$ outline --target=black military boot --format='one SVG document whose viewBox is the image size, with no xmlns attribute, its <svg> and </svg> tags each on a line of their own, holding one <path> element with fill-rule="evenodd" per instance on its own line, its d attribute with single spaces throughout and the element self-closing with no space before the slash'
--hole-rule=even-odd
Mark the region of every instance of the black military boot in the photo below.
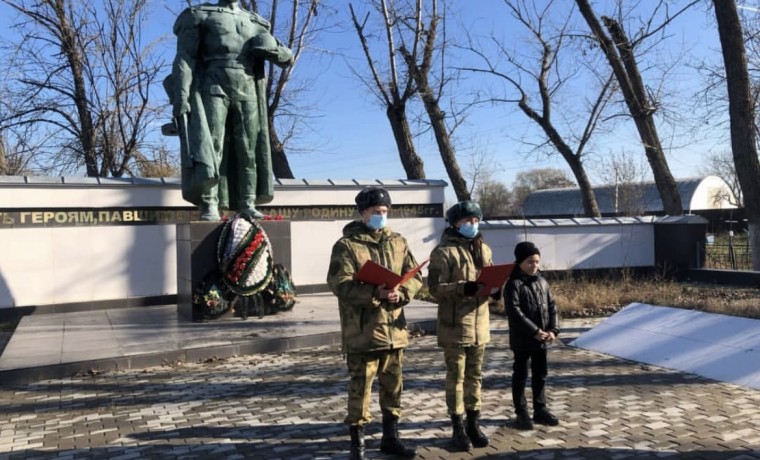
<svg viewBox="0 0 760 460">
<path fill-rule="evenodd" d="M 383 410 L 383 417 L 382 421 L 383 429 L 380 451 L 386 454 L 393 455 L 405 458 L 412 458 L 416 456 L 416 448 L 408 447 L 400 440 L 398 432 L 398 418 L 394 416 L 389 412 Z"/>
<path fill-rule="evenodd" d="M 489 446 L 489 439 L 481 430 L 479 425 L 480 411 L 478 410 L 467 410 L 466 433 L 474 447 L 480 448 Z"/>
<path fill-rule="evenodd" d="M 558 426 L 559 422 L 558 418 L 554 415 L 545 407 L 534 411 L 533 420 L 537 424 L 552 426 Z"/>
<path fill-rule="evenodd" d="M 462 414 L 451 414 L 452 425 L 453 429 L 452 442 L 453 446 L 457 451 L 468 452 L 472 450 L 472 444 L 469 437 L 465 433 Z"/>
<path fill-rule="evenodd" d="M 534 425 L 530 417 L 527 412 L 517 412 L 514 427 L 519 430 L 534 430 Z"/>
<path fill-rule="evenodd" d="M 350 435 L 351 439 L 349 460 L 364 460 L 365 449 L 364 428 L 363 426 L 355 425 L 350 425 Z"/>
</svg>

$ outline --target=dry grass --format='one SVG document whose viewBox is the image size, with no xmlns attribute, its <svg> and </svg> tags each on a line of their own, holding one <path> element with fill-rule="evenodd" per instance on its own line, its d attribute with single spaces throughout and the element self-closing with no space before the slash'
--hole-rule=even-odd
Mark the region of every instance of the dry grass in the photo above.
<svg viewBox="0 0 760 460">
<path fill-rule="evenodd" d="M 615 312 L 627 305 L 635 302 L 683 308 L 715 313 L 760 319 L 760 289 L 675 282 L 654 277 L 645 279 L 626 276 L 616 279 L 579 279 L 571 276 L 563 279 L 550 281 L 551 289 L 562 317 L 606 316 Z M 503 313 L 503 304 L 492 305 L 492 312 Z"/>
</svg>

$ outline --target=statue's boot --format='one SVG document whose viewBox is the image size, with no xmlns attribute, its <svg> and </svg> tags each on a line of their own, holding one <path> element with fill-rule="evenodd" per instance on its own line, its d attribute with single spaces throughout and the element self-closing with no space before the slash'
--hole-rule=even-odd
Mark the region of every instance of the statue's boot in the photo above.
<svg viewBox="0 0 760 460">
<path fill-rule="evenodd" d="M 260 219 L 264 218 L 264 214 L 260 212 L 256 209 L 256 200 L 255 196 L 248 196 L 243 200 L 241 200 L 239 208 L 239 213 L 252 218 L 256 219 Z"/>
<path fill-rule="evenodd" d="M 217 206 L 210 206 L 205 204 L 200 207 L 201 213 L 200 221 L 220 221 L 221 219 Z"/>
<path fill-rule="evenodd" d="M 254 219 L 260 219 L 264 218 L 264 214 L 255 209 L 255 207 L 250 207 L 248 208 L 242 209 L 240 210 L 240 214 L 251 217 Z"/>
<path fill-rule="evenodd" d="M 200 221 L 220 221 L 221 217 L 219 211 L 217 192 L 218 186 L 212 186 L 211 188 L 207 189 L 201 198 L 201 204 L 199 207 L 201 214 Z"/>
</svg>

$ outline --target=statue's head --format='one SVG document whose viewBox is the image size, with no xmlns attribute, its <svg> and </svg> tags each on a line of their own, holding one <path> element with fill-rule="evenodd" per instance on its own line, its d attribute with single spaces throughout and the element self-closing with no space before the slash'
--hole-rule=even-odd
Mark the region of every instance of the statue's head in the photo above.
<svg viewBox="0 0 760 460">
<path fill-rule="evenodd" d="M 222 6 L 225 6 L 238 3 L 238 0 L 218 0 L 218 4 Z"/>
</svg>

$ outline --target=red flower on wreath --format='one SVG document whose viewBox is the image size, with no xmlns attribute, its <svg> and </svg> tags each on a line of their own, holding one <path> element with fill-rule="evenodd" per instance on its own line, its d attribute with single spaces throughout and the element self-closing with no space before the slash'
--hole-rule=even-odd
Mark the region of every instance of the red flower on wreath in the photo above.
<svg viewBox="0 0 760 460">
<path fill-rule="evenodd" d="M 235 283 L 238 283 L 256 250 L 260 247 L 264 237 L 264 232 L 256 232 L 255 236 L 252 240 L 235 259 L 225 276 L 229 280 Z"/>
</svg>

